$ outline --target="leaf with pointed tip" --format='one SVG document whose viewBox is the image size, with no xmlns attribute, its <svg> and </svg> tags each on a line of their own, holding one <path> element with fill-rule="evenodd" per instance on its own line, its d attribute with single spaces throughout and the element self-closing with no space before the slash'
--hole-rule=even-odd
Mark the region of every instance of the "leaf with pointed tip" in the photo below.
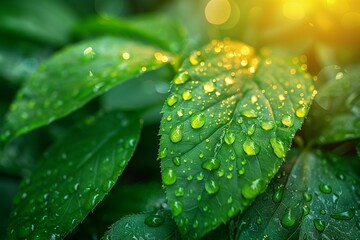
<svg viewBox="0 0 360 240">
<path fill-rule="evenodd" d="M 185 27 L 177 21 L 171 18 L 164 16 L 151 14 L 149 15 L 142 15 L 124 19 L 118 18 L 105 19 L 103 18 L 96 18 L 88 19 L 80 23 L 76 29 L 76 32 L 81 35 L 108 34 L 123 36 L 130 36 L 141 39 L 142 41 L 146 41 L 160 47 L 165 50 L 172 52 L 180 52 L 184 46 L 186 35 Z"/>
<path fill-rule="evenodd" d="M 314 138 L 314 128 L 318 133 L 313 141 L 318 144 L 326 144 L 359 138 L 360 136 L 360 81 L 358 81 L 360 74 L 359 67 L 355 67 L 344 70 L 336 66 L 330 66 L 323 69 L 318 77 L 320 82 L 325 82 L 318 91 L 315 101 L 319 106 L 312 109 L 310 113 L 309 132 L 310 138 Z"/>
<path fill-rule="evenodd" d="M 116 112 L 112 112 L 93 118 L 87 119 L 82 126 L 76 128 L 50 148 L 45 157 L 37 166 L 29 178 L 25 179 L 20 190 L 14 198 L 14 207 L 11 217 L 11 221 L 8 227 L 8 239 L 27 238 L 50 239 L 59 239 L 64 237 L 91 212 L 110 190 L 123 171 L 134 151 L 139 137 L 140 129 L 140 122 L 138 116 Z"/>
<path fill-rule="evenodd" d="M 300 127 L 311 103 L 313 87 L 311 76 L 303 72 L 297 63 L 288 63 L 275 57 L 266 56 L 259 58 L 255 56 L 252 48 L 240 42 L 224 41 L 214 41 L 199 51 L 194 52 L 183 64 L 180 72 L 174 79 L 170 94 L 163 108 L 163 115 L 160 132 L 161 136 L 159 155 L 161 160 L 162 176 L 171 210 L 182 234 L 190 238 L 199 238 L 248 207 L 255 197 L 262 192 L 281 165 L 295 133 Z M 299 63 L 299 58 L 293 60 Z"/>
<path fill-rule="evenodd" d="M 247 212 L 239 218 L 237 235 L 236 239 L 342 239 L 356 239 L 359 229 L 360 212 L 358 206 L 360 199 L 359 177 L 355 169 L 359 169 L 359 162 L 353 157 L 343 157 L 318 151 L 302 152 L 292 151 L 291 155 L 281 169 L 269 188 L 258 198 Z"/>
<path fill-rule="evenodd" d="M 26 83 L 17 95 L 16 99 L 12 104 L 6 118 L 6 122 L 1 135 L 1 139 L 6 141 L 37 128 L 50 123 L 55 120 L 64 116 L 79 108 L 92 99 L 124 81 L 137 76 L 148 70 L 153 70 L 158 68 L 171 60 L 171 57 L 156 47 L 132 41 L 127 39 L 111 37 L 103 37 L 98 39 L 82 42 L 69 47 L 56 54 L 43 65 L 38 72 L 33 75 Z"/>
<path fill-rule="evenodd" d="M 110 229 L 104 236 L 102 239 L 107 240 L 122 240 L 145 239 L 158 239 L 165 240 L 180 239 L 176 225 L 172 218 L 169 210 L 157 210 L 149 212 L 140 214 L 129 215 L 124 217 L 112 225 Z"/>
</svg>

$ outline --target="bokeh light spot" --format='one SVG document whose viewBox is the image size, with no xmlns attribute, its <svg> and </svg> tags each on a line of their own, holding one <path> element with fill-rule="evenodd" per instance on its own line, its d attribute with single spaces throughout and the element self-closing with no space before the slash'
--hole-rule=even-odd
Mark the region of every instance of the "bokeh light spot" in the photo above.
<svg viewBox="0 0 360 240">
<path fill-rule="evenodd" d="M 305 11 L 304 6 L 300 3 L 302 2 L 294 1 L 288 1 L 284 3 L 283 8 L 283 15 L 287 18 L 293 20 L 302 20 L 305 16 Z"/>
<path fill-rule="evenodd" d="M 230 18 L 231 12 L 231 6 L 228 0 L 210 0 L 206 6 L 205 11 L 205 16 L 208 22 L 215 25 L 220 25 L 224 23 Z"/>
</svg>

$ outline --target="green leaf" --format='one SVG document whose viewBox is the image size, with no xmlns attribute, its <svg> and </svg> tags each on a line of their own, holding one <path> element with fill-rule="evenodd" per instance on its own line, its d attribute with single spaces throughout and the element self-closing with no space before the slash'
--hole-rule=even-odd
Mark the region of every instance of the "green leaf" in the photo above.
<svg viewBox="0 0 360 240">
<path fill-rule="evenodd" d="M 140 122 L 137 116 L 117 112 L 113 112 L 94 118 L 87 119 L 81 127 L 75 129 L 51 147 L 47 153 L 44 160 L 40 162 L 30 177 L 25 179 L 22 183 L 21 189 L 14 199 L 14 207 L 8 229 L 8 239 L 27 238 L 50 239 L 58 239 L 63 238 L 86 217 L 110 190 L 124 169 L 134 151 L 139 137 L 140 127 Z"/>
<path fill-rule="evenodd" d="M 28 39 L 42 42 L 58 46 L 66 43 L 69 39 L 69 34 L 76 22 L 76 18 L 73 12 L 65 5 L 60 1 L 52 0 L 48 1 L 36 0 L 30 2 L 26 2 L 19 0 L 14 0 L 12 1 L 2 1 L 0 5 L 0 33 L 8 35 L 17 35 Z"/>
<path fill-rule="evenodd" d="M 239 219 L 236 239 L 357 239 L 360 226 L 359 210 L 358 206 L 360 199 L 359 177 L 356 170 L 360 167 L 356 158 L 339 156 L 318 151 L 303 151 L 300 155 L 295 150 L 280 170 L 278 175 L 264 194 L 259 197 L 248 211 Z"/>
<path fill-rule="evenodd" d="M 163 108 L 163 117 L 160 131 L 161 137 L 159 156 L 161 160 L 162 180 L 165 185 L 170 207 L 182 234 L 190 238 L 198 238 L 234 216 L 251 204 L 255 197 L 263 191 L 282 163 L 296 131 L 301 125 L 310 105 L 313 88 L 312 81 L 309 75 L 304 73 L 299 65 L 285 62 L 275 57 L 265 56 L 261 58 L 256 57 L 252 48 L 240 42 L 224 41 L 214 41 L 199 51 L 195 52 L 184 62 L 180 72 L 173 81 L 171 92 Z M 298 58 L 293 62 L 299 62 Z"/>
<path fill-rule="evenodd" d="M 150 14 L 152 15 L 143 15 L 122 19 L 113 18 L 109 19 L 101 18 L 92 18 L 80 23 L 76 29 L 76 32 L 81 35 L 108 34 L 123 36 L 130 36 L 156 45 L 168 51 L 175 52 L 181 51 L 185 43 L 186 33 L 185 28 L 180 23 L 180 22 L 166 16 Z"/>
<path fill-rule="evenodd" d="M 158 239 L 165 240 L 180 239 L 175 222 L 173 220 L 171 214 L 169 210 L 159 210 L 140 214 L 130 215 L 126 216 L 115 223 L 111 227 L 111 228 L 105 235 L 102 239 L 111 240 L 121 240 L 144 239 Z"/>
<path fill-rule="evenodd" d="M 319 144 L 325 144 L 343 141 L 358 138 L 360 137 L 360 81 L 358 81 L 360 74 L 359 67 L 348 68 L 346 71 L 336 66 L 324 68 L 319 75 L 319 82 L 326 82 L 319 90 L 315 99 L 316 103 L 322 108 L 314 108 L 310 114 L 311 120 L 309 123 L 309 129 L 316 129 L 318 132 L 317 137 L 312 141 Z M 312 130 L 309 134 L 313 139 L 314 134 Z"/>
<path fill-rule="evenodd" d="M 137 76 L 149 70 L 153 70 L 158 68 L 171 60 L 171 57 L 157 48 L 121 38 L 108 37 L 104 37 L 99 39 L 82 42 L 67 48 L 55 55 L 44 64 L 42 66 L 38 72 L 29 79 L 17 95 L 16 99 L 11 106 L 6 121 L 1 138 L 3 140 L 8 140 L 42 126 L 50 123 L 58 118 L 62 117 L 79 108 L 92 99 L 124 81 Z"/>
</svg>

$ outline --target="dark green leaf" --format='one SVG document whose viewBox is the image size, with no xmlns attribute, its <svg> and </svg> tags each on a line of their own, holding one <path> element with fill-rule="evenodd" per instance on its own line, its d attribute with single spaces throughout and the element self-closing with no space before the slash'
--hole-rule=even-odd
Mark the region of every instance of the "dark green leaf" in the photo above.
<svg viewBox="0 0 360 240">
<path fill-rule="evenodd" d="M 11 208 L 12 200 L 16 193 L 18 189 L 18 182 L 13 180 L 8 179 L 1 177 L 0 180 L 0 190 L 1 194 L 0 203 L 0 239 L 6 239 L 6 228 L 9 221 L 9 217 Z"/>
<path fill-rule="evenodd" d="M 15 197 L 14 202 L 15 207 L 12 212 L 11 222 L 8 228 L 8 239 L 26 238 L 53 239 L 63 238 L 93 210 L 109 191 L 123 171 L 133 152 L 138 140 L 140 129 L 139 119 L 135 116 L 125 114 L 118 112 L 114 112 L 87 119 L 82 126 L 71 132 L 49 149 L 44 160 L 40 162 L 30 177 L 23 181 L 21 189 Z"/>
<path fill-rule="evenodd" d="M 112 225 L 110 230 L 106 234 L 102 239 L 111 240 L 124 240 L 143 239 L 148 240 L 152 239 L 167 240 L 180 239 L 176 225 L 172 218 L 171 214 L 169 210 L 159 210 L 140 214 L 130 215 L 126 216 Z"/>
<path fill-rule="evenodd" d="M 326 82 L 319 90 L 315 99 L 316 103 L 322 108 L 314 108 L 309 115 L 311 116 L 308 128 L 318 130 L 317 138 L 312 140 L 319 144 L 325 144 L 358 138 L 360 137 L 360 81 L 358 80 L 360 77 L 360 71 L 356 67 L 343 71 L 338 67 L 332 66 L 324 69 L 319 75 L 319 82 Z M 309 135 L 314 136 L 312 129 Z"/>
<path fill-rule="evenodd" d="M 227 40 L 223 41 L 214 41 L 200 51 L 193 53 L 184 63 L 178 76 L 174 79 L 170 94 L 163 109 L 164 114 L 161 126 L 161 139 L 159 155 L 161 159 L 162 179 L 165 184 L 170 207 L 182 234 L 187 237 L 198 238 L 245 209 L 263 191 L 282 163 L 296 130 L 299 129 L 310 105 L 313 88 L 311 77 L 303 72 L 298 64 L 299 59 L 294 59 L 296 64 L 288 63 L 275 57 L 265 56 L 261 58 L 256 57 L 252 48 L 241 43 Z"/>
<path fill-rule="evenodd" d="M 24 38 L 56 45 L 60 45 L 66 43 L 69 38 L 69 34 L 75 24 L 76 18 L 70 9 L 60 1 L 53 0 L 47 1 L 38 0 L 30 1 L 13 0 L 11 1 L 2 1 L 0 5 L 0 33 L 14 35 L 18 35 Z"/>
<path fill-rule="evenodd" d="M 154 47 L 120 38 L 108 37 L 104 37 L 99 39 L 82 42 L 67 48 L 54 56 L 41 67 L 40 71 L 33 75 L 31 79 L 25 84 L 18 94 L 16 99 L 13 103 L 7 116 L 7 120 L 1 136 L 2 140 L 8 140 L 56 120 L 83 106 L 86 102 L 103 93 L 116 85 L 141 74 L 149 70 L 155 69 L 170 61 L 171 57 Z"/>
<path fill-rule="evenodd" d="M 360 228 L 360 221 L 358 205 L 360 201 L 360 194 L 359 177 L 357 173 L 360 166 L 358 161 L 351 157 L 341 157 L 337 155 L 323 153 L 319 151 L 315 152 L 302 152 L 299 156 L 295 150 L 271 185 L 254 203 L 252 207 L 239 219 L 239 227 L 236 239 L 332 239 L 356 239 Z"/>
<path fill-rule="evenodd" d="M 129 36 L 141 39 L 143 41 L 147 41 L 160 47 L 168 51 L 175 52 L 179 52 L 184 46 L 186 34 L 184 27 L 179 22 L 167 17 L 159 15 L 144 15 L 140 16 L 124 19 L 118 19 L 114 18 L 110 19 L 99 18 L 86 20 L 87 21 L 79 23 L 77 30 L 78 34 L 85 35 L 104 34 L 112 34 L 122 36 Z"/>
</svg>

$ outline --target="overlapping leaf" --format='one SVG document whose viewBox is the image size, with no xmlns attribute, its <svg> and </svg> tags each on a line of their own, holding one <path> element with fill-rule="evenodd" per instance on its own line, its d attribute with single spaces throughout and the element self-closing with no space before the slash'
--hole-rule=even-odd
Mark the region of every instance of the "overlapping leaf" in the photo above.
<svg viewBox="0 0 360 240">
<path fill-rule="evenodd" d="M 319 75 L 319 82 L 326 82 L 320 89 L 315 99 L 316 103 L 322 108 L 314 108 L 311 112 L 312 117 L 309 128 L 313 128 L 318 132 L 317 137 L 313 140 L 317 143 L 324 144 L 338 142 L 358 138 L 360 137 L 360 80 L 360 71 L 355 67 L 344 70 L 336 66 L 331 66 L 322 70 L 322 71 Z M 314 133 L 312 130 L 309 135 Z"/>
<path fill-rule="evenodd" d="M 117 112 L 113 112 L 86 120 L 83 125 L 71 132 L 60 141 L 55 144 L 47 153 L 45 159 L 41 161 L 30 177 L 24 180 L 21 188 L 14 200 L 14 207 L 8 229 L 8 239 L 28 238 L 35 239 L 59 239 L 64 237 L 92 211 L 108 192 L 121 174 L 135 149 L 140 131 L 140 122 L 137 116 Z"/>
<path fill-rule="evenodd" d="M 122 240 L 145 239 L 152 239 L 173 240 L 180 239 L 176 225 L 172 218 L 171 214 L 169 210 L 155 210 L 155 211 L 139 214 L 130 215 L 126 216 L 115 223 L 111 227 L 111 228 L 102 239 L 107 240 Z"/>
<path fill-rule="evenodd" d="M 164 113 L 161 126 L 161 140 L 159 154 L 161 159 L 162 179 L 165 185 L 170 207 L 182 234 L 188 238 L 198 238 L 242 211 L 263 191 L 282 163 L 296 130 L 300 128 L 311 102 L 313 87 L 311 77 L 302 70 L 307 66 L 295 57 L 292 64 L 271 56 L 256 57 L 252 48 L 240 42 L 224 41 L 214 41 L 199 51 L 194 52 L 184 63 L 175 79 L 168 98 L 163 109 Z"/>
<path fill-rule="evenodd" d="M 1 135 L 1 140 L 8 140 L 51 122 L 58 118 L 62 117 L 81 107 L 90 100 L 124 81 L 137 76 L 144 72 L 158 68 L 172 60 L 170 56 L 155 47 L 121 38 L 107 37 L 103 37 L 98 39 L 82 42 L 67 48 L 51 58 L 46 63 L 42 65 L 41 69 L 29 79 L 18 94 L 16 99 L 11 106 L 10 111 L 7 115 L 5 126 Z"/>
<path fill-rule="evenodd" d="M 356 239 L 360 228 L 359 223 L 360 218 L 358 205 L 360 201 L 359 189 L 359 176 L 357 172 L 360 166 L 356 159 L 343 157 L 332 154 L 326 154 L 320 151 L 299 153 L 295 151 L 283 167 L 278 176 L 264 194 L 259 197 L 248 211 L 239 219 L 237 235 L 236 239 L 306 239 Z"/>
</svg>

